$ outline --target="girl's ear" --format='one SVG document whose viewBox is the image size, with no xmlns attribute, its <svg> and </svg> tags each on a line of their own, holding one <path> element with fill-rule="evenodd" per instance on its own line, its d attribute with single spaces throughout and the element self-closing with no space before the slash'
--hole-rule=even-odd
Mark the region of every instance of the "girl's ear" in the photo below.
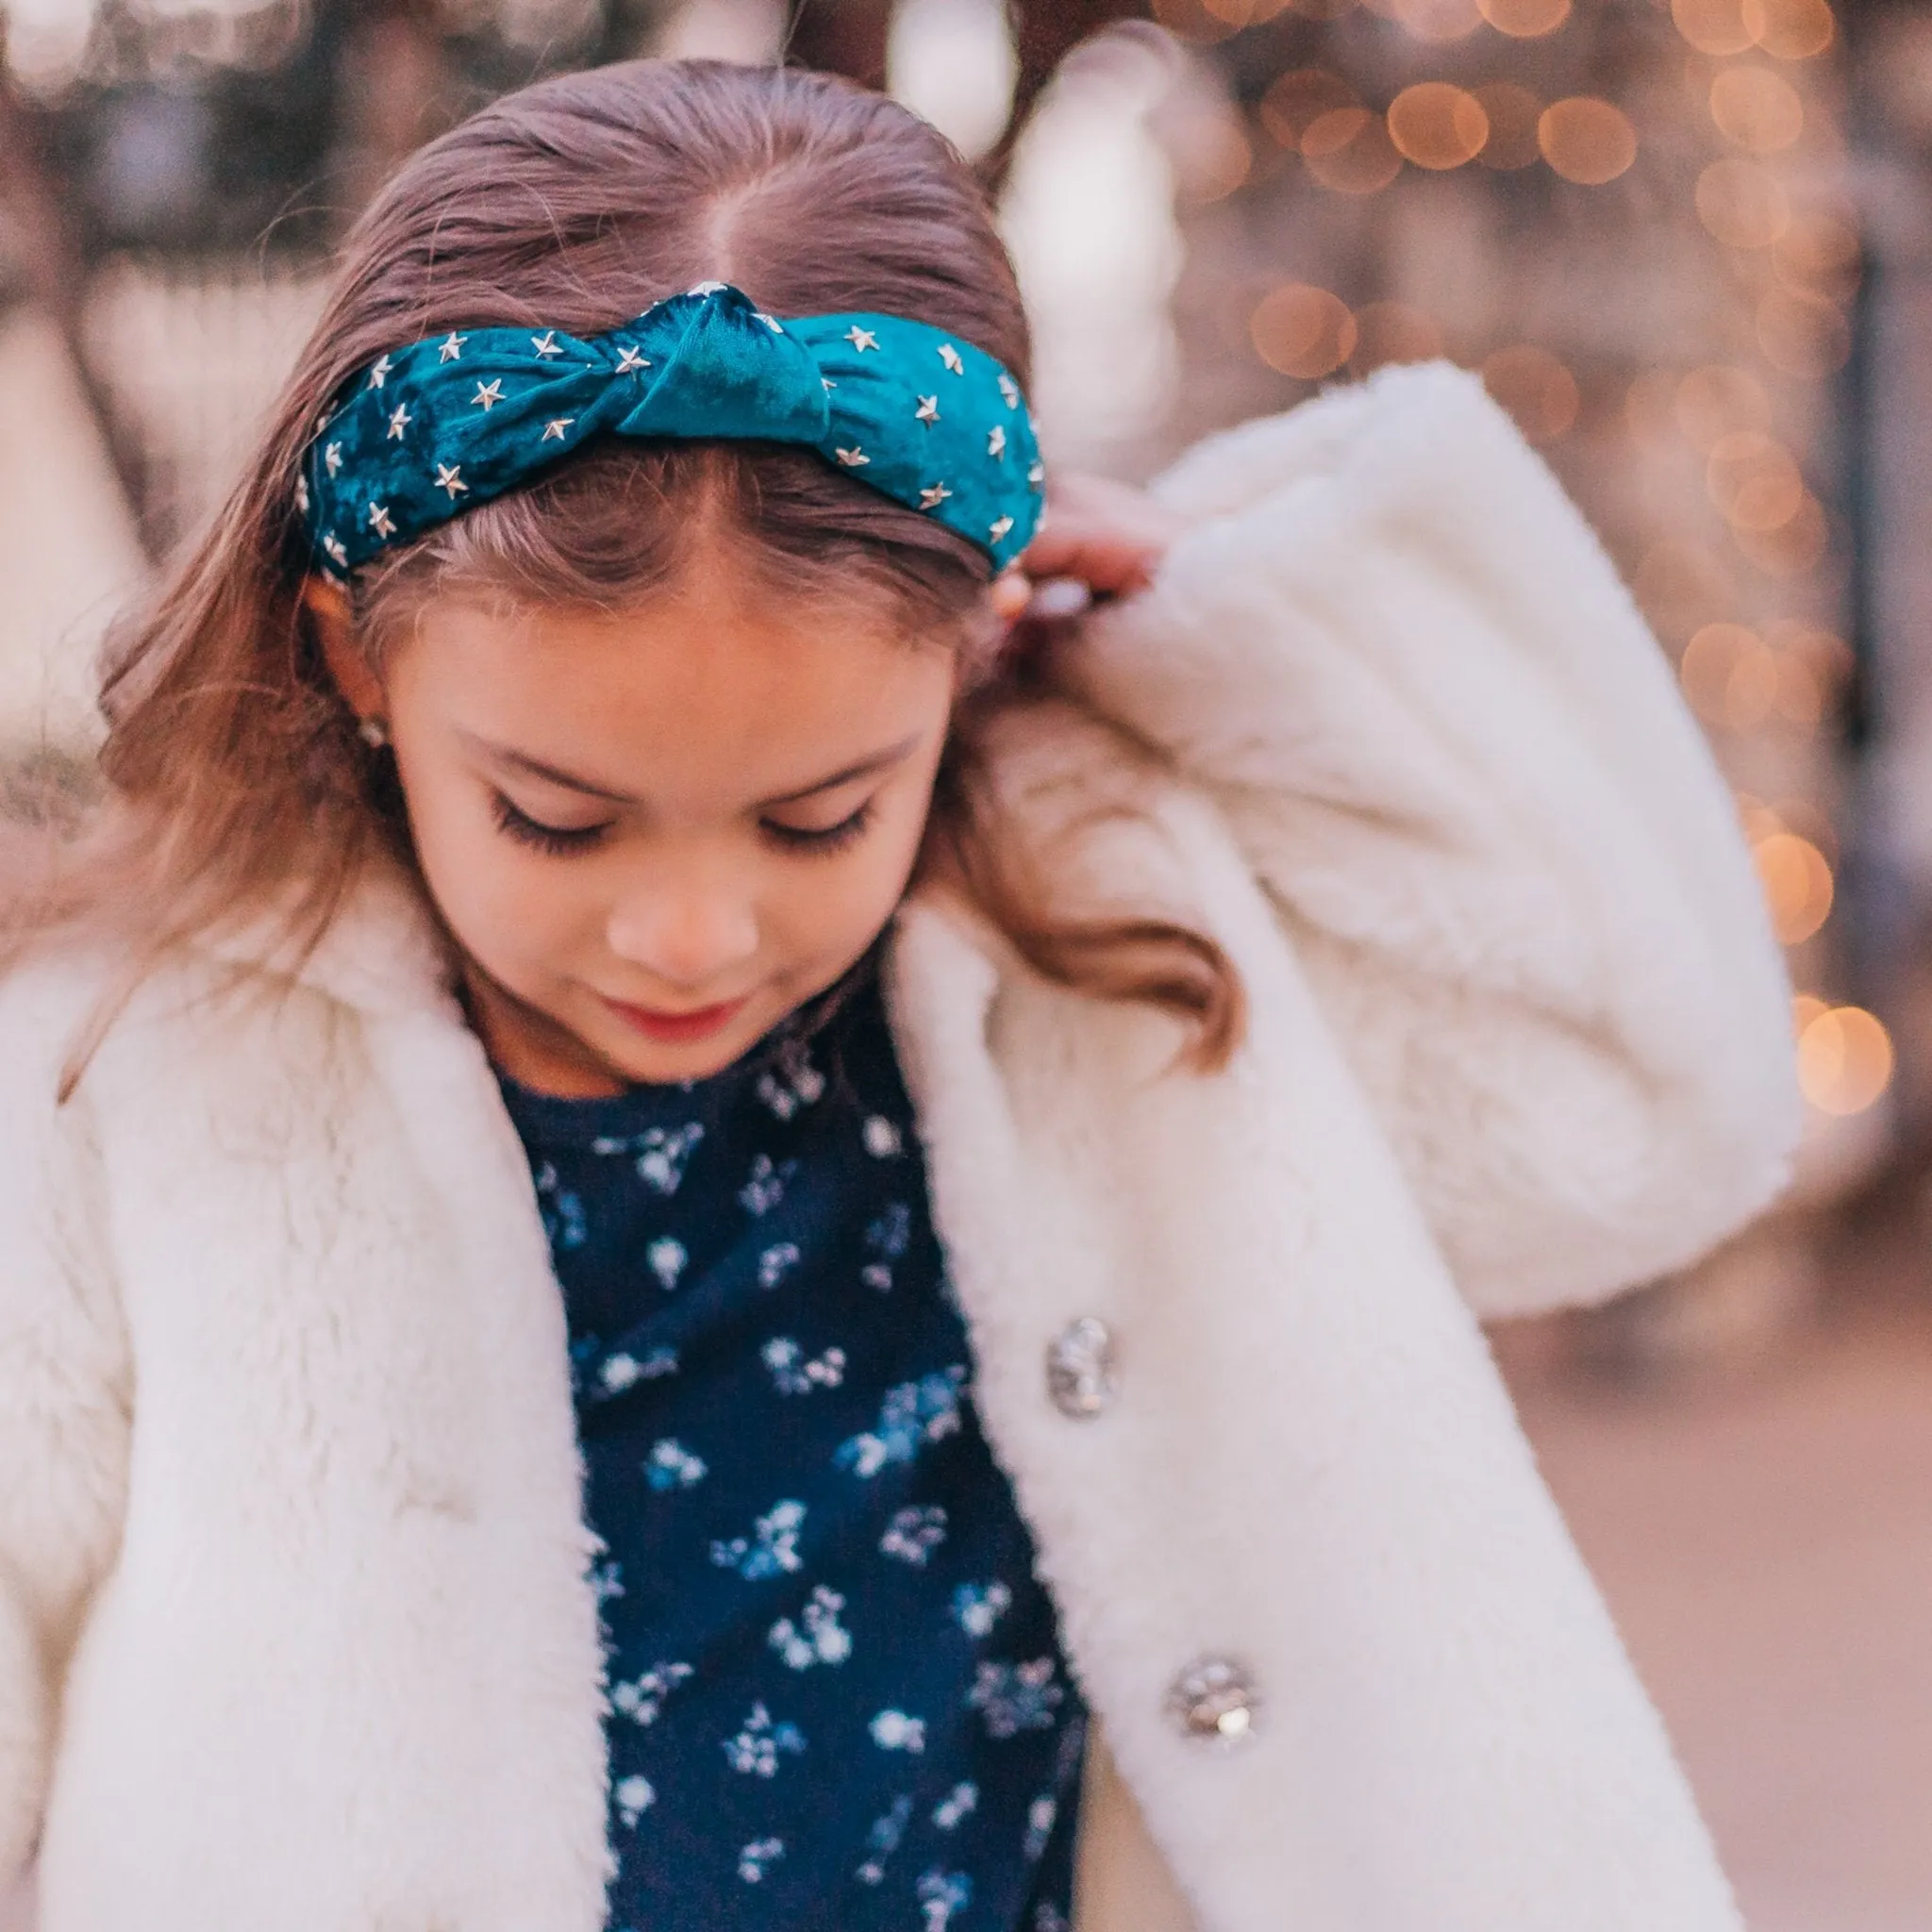
<svg viewBox="0 0 1932 1932">
<path fill-rule="evenodd" d="M 380 682 L 356 640 L 346 591 L 340 585 L 312 575 L 306 579 L 301 593 L 302 604 L 314 625 L 325 663 L 336 685 L 359 722 L 380 719 L 385 697 Z"/>
</svg>

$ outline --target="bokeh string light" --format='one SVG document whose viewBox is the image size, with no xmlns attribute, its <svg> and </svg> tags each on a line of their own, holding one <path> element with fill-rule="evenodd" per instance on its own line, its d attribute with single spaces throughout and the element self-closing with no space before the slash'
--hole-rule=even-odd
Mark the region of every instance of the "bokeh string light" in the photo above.
<svg viewBox="0 0 1932 1932">
<path fill-rule="evenodd" d="M 1500 32 L 1514 38 L 1532 39 L 1551 34 L 1564 25 L 1572 12 L 1571 0 L 1476 0 L 1483 20 Z"/>
<path fill-rule="evenodd" d="M 1627 172 L 1637 159 L 1638 144 L 1635 129 L 1627 117 L 1614 104 L 1590 95 L 1561 99 L 1544 110 L 1538 124 L 1539 146 L 1552 170 L 1568 180 L 1585 186 L 1603 186 Z"/>
<path fill-rule="evenodd" d="M 1247 288 L 1226 324 L 1274 380 L 1313 385 L 1447 353 L 1473 368 L 1534 444 L 1577 464 L 1587 501 L 1620 444 L 1631 464 L 1628 502 L 1607 515 L 1641 604 L 1675 658 L 1685 695 L 1728 768 L 1780 800 L 1739 799 L 1771 920 L 1803 986 L 1832 978 L 1839 898 L 1825 737 L 1850 669 L 1848 649 L 1829 625 L 1844 541 L 1810 469 L 1827 384 L 1847 362 L 1861 253 L 1857 224 L 1834 183 L 1844 147 L 1815 69 L 1840 43 L 1829 0 L 1661 0 L 1623 13 L 1652 64 L 1609 51 L 1607 10 L 1567 0 L 1157 0 L 1157 15 L 1183 38 L 1211 45 L 1256 26 L 1275 37 L 1227 68 L 1253 77 L 1261 47 L 1279 46 L 1280 71 L 1260 75 L 1198 175 L 1261 193 L 1308 194 L 1312 255 L 1281 257 L 1275 278 Z M 1474 290 L 1409 271 L 1391 250 L 1421 244 L 1421 259 L 1453 262 L 1459 242 L 1434 242 L 1493 223 L 1520 248 L 1540 221 L 1663 251 L 1690 351 L 1673 365 L 1619 364 L 1615 332 L 1548 299 L 1495 301 L 1494 288 L 1538 287 L 1520 260 Z M 1805 1093 L 1821 1118 L 1847 1118 L 1877 1104 L 1892 1078 L 1891 1041 L 1873 1013 L 1807 991 L 1796 1034 Z M 1364 274 L 1336 236 L 1376 234 L 1382 267 Z"/>
<path fill-rule="evenodd" d="M 1444 171 L 1461 166 L 1478 156 L 1489 137 L 1489 117 L 1474 96 L 1451 83 L 1433 81 L 1417 83 L 1402 91 L 1389 106 L 1387 123 L 1391 143 L 1406 159 L 1430 171 Z"/>
<path fill-rule="evenodd" d="M 1256 308 L 1250 325 L 1256 349 L 1266 363 L 1285 375 L 1310 380 L 1325 376 L 1342 366 L 1355 352 L 1358 337 L 1357 325 L 1349 308 L 1328 290 L 1301 283 L 1289 283 L 1272 290 Z"/>
<path fill-rule="evenodd" d="M 1841 1117 L 1864 1112 L 1883 1095 L 1894 1072 L 1894 1051 L 1889 1032 L 1874 1014 L 1855 1006 L 1830 1007 L 1813 1000 L 1796 1038 L 1799 1084 L 1805 1099 L 1826 1115 Z"/>
</svg>

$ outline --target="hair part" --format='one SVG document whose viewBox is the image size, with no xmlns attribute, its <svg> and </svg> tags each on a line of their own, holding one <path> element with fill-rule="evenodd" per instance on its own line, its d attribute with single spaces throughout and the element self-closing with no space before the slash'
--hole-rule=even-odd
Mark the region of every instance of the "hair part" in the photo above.
<svg viewBox="0 0 1932 1932">
<path fill-rule="evenodd" d="M 386 849 L 413 865 L 397 799 L 359 741 L 301 601 L 309 560 L 294 482 L 314 426 L 342 385 L 385 350 L 459 327 L 532 325 L 599 334 L 703 279 L 730 280 L 775 313 L 872 309 L 924 322 L 977 344 L 1025 382 L 1031 359 L 1024 308 L 980 183 L 940 135 L 892 101 L 825 75 L 704 61 L 637 61 L 558 77 L 504 97 L 406 160 L 345 240 L 338 280 L 242 483 L 146 605 L 109 639 L 104 680 L 106 810 L 10 916 L 18 942 L 63 926 L 104 925 L 130 949 L 120 999 L 175 948 L 269 918 L 283 959 L 299 962 L 320 941 L 369 864 Z M 996 633 L 984 594 L 992 566 L 974 544 L 793 447 L 610 440 L 365 567 L 350 582 L 358 639 L 376 663 L 433 598 L 458 591 L 528 607 L 633 608 L 676 580 L 700 529 L 730 535 L 753 580 L 791 597 L 875 600 L 904 633 L 960 651 L 968 687 L 993 675 Z M 1034 969 L 1080 991 L 1155 1004 L 1188 1024 L 1196 1065 L 1224 1060 L 1240 1034 L 1239 980 L 1211 939 L 1158 919 L 1067 925 L 1002 850 L 967 726 L 951 751 L 928 840 Z M 96 1018 L 83 1053 L 112 1022 L 111 1008 Z"/>
</svg>

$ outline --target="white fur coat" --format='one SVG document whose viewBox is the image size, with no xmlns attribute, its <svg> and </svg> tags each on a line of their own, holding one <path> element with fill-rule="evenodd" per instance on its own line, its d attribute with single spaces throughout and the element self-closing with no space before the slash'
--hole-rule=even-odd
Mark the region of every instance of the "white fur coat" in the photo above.
<svg viewBox="0 0 1932 1932">
<path fill-rule="evenodd" d="M 1726 795 L 1638 617 L 1575 512 L 1468 377 L 1403 371 L 1204 445 L 1160 486 L 1199 518 L 1148 593 L 1093 622 L 1058 666 L 1062 693 L 1007 719 L 995 753 L 1011 822 L 1069 903 L 1172 907 L 1220 939 L 1250 991 L 1248 1039 L 1224 1074 L 1171 1073 L 1172 1023 L 1044 986 L 964 910 L 935 895 L 903 909 L 890 972 L 893 1020 L 927 1141 L 936 1215 L 973 1332 L 985 1428 L 1015 1483 L 1101 1731 L 1084 1799 L 1079 1917 L 1093 1932 L 1729 1932 L 1735 1913 L 1665 1740 L 1531 1462 L 1475 1320 L 1602 1295 L 1690 1260 L 1766 1202 L 1795 1138 L 1786 991 Z M 599 1672 L 559 1306 L 522 1153 L 407 897 L 374 887 L 278 1000 L 237 1003 L 213 958 L 191 957 L 145 987 L 62 1110 L 55 1070 L 106 969 L 84 958 L 20 969 L 0 993 L 0 1890 L 38 1855 L 42 1932 L 594 1932 L 605 1863 Z M 1102 1414 L 1072 1420 L 1047 1398 L 1045 1350 L 1082 1316 L 1113 1332 L 1121 1383 Z M 1246 1742 L 1206 1745 L 1174 1723 L 1168 1687 L 1202 1657 L 1228 1659 L 1257 1692 Z"/>
</svg>

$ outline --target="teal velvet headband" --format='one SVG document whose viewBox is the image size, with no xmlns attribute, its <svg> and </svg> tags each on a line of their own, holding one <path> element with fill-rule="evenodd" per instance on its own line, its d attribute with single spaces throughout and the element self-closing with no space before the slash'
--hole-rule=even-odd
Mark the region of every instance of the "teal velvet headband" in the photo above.
<svg viewBox="0 0 1932 1932">
<path fill-rule="evenodd" d="M 1031 420 L 1017 384 L 1000 363 L 971 344 L 919 322 L 867 312 L 774 319 L 728 284 L 709 283 L 655 305 L 626 326 L 583 339 L 554 329 L 480 327 L 418 342 L 378 358 L 325 418 L 304 458 L 297 496 L 319 560 L 337 576 L 482 503 L 519 488 L 595 437 L 759 440 L 808 446 L 832 466 L 969 539 L 1001 567 L 1024 549 L 1040 520 L 1043 474 Z"/>
</svg>

